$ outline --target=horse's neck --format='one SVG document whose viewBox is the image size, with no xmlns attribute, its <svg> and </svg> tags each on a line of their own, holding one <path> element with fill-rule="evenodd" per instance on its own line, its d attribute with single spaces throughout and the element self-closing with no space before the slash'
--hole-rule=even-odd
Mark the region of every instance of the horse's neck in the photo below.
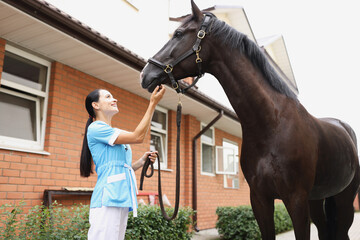
<svg viewBox="0 0 360 240">
<path fill-rule="evenodd" d="M 275 114 L 277 105 L 275 101 L 278 94 L 270 87 L 268 83 L 264 81 L 262 74 L 252 64 L 246 57 L 241 57 L 236 61 L 229 61 L 230 57 L 224 57 L 220 64 L 218 60 L 211 73 L 216 77 L 222 86 L 231 104 L 239 118 L 244 132 L 249 131 L 253 132 L 254 130 L 264 132 L 272 125 L 277 123 Z"/>
</svg>

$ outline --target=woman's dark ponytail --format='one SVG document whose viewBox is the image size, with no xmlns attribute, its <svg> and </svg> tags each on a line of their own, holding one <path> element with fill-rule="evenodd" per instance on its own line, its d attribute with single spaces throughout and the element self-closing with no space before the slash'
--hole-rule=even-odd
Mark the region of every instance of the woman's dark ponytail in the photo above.
<svg viewBox="0 0 360 240">
<path fill-rule="evenodd" d="M 80 165 L 80 175 L 84 177 L 88 177 L 93 173 L 92 166 L 93 165 L 92 158 L 89 147 L 88 148 L 87 135 L 87 130 L 89 125 L 93 122 L 93 119 L 90 115 L 86 124 L 84 138 L 83 137 L 83 142 L 81 154 Z"/>
<path fill-rule="evenodd" d="M 99 89 L 97 89 L 93 91 L 86 97 L 85 104 L 86 109 L 89 115 L 89 117 L 86 124 L 81 154 L 80 163 L 80 175 L 84 177 L 89 177 L 93 172 L 92 167 L 93 163 L 91 154 L 90 150 L 88 146 L 87 136 L 87 132 L 89 125 L 93 122 L 93 118 L 95 118 L 95 113 L 93 108 L 92 105 L 93 102 L 98 102 L 99 98 Z"/>
</svg>

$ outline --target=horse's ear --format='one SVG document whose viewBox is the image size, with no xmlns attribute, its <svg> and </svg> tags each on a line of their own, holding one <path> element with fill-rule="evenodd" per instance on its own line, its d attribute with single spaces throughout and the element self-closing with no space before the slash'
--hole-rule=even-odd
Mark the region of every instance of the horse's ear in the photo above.
<svg viewBox="0 0 360 240">
<path fill-rule="evenodd" d="M 197 21 L 201 21 L 203 17 L 203 15 L 201 11 L 198 7 L 194 2 L 195 1 L 191 0 L 192 12 L 194 17 Z"/>
</svg>

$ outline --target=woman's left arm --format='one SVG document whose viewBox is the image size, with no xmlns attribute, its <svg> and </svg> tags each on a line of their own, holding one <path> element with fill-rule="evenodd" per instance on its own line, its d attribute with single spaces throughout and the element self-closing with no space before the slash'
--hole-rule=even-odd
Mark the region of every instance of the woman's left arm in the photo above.
<svg viewBox="0 0 360 240">
<path fill-rule="evenodd" d="M 152 152 L 148 151 L 150 152 L 145 152 L 143 156 L 137 161 L 132 164 L 132 167 L 134 171 L 135 171 L 143 166 L 147 158 L 150 157 L 150 160 L 154 163 L 157 157 L 156 153 L 158 152 L 154 151 L 156 152 Z"/>
</svg>

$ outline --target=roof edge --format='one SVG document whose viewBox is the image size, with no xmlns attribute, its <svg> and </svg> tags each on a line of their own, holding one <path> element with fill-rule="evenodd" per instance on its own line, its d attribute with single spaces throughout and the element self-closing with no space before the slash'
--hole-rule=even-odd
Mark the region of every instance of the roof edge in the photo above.
<svg viewBox="0 0 360 240">
<path fill-rule="evenodd" d="M 234 110 L 228 108 L 220 103 L 215 101 L 205 94 L 195 88 L 191 88 L 186 91 L 185 95 L 190 97 L 195 100 L 218 111 L 222 110 L 224 111 L 224 115 L 238 122 L 240 122 L 240 121 L 237 115 L 234 111 Z M 179 82 L 179 86 L 183 89 L 189 85 L 182 82 Z M 171 87 L 170 83 L 169 86 Z"/>
<path fill-rule="evenodd" d="M 110 56 L 139 71 L 145 66 L 146 60 L 104 36 L 67 14 L 58 9 L 52 5 L 44 1 L 34 0 L 1 0 L 4 2 L 39 20 L 61 31 Z"/>
</svg>

